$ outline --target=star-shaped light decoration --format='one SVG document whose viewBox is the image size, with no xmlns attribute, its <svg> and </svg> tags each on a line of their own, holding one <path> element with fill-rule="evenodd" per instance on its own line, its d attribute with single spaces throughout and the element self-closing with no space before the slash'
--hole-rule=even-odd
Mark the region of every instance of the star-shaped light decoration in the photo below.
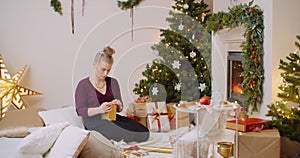
<svg viewBox="0 0 300 158">
<path fill-rule="evenodd" d="M 174 68 L 179 69 L 180 69 L 181 63 L 180 65 L 180 61 L 176 60 L 174 60 L 172 64 L 173 69 L 176 69 Z"/>
<path fill-rule="evenodd" d="M 204 83 L 200 83 L 199 85 L 199 89 L 201 90 L 202 93 L 205 89 L 206 87 L 206 84 Z"/>
<path fill-rule="evenodd" d="M 10 75 L 4 63 L 1 54 L 0 56 L 0 97 L 1 101 L 0 110 L 0 118 L 3 118 L 11 105 L 16 109 L 25 109 L 25 105 L 23 100 L 21 96 L 35 95 L 39 95 L 42 93 L 37 92 L 21 86 L 19 84 L 23 74 L 27 67 L 27 64 L 12 77 Z"/>
<path fill-rule="evenodd" d="M 158 87 L 153 87 L 152 92 L 153 95 L 158 95 L 159 89 L 158 91 Z"/>
</svg>

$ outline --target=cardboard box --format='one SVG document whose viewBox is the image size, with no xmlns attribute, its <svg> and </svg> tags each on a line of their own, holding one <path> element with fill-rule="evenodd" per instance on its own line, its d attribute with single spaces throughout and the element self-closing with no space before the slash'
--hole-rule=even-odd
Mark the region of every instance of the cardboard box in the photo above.
<svg viewBox="0 0 300 158">
<path fill-rule="evenodd" d="M 300 157 L 300 143 L 295 141 L 292 141 L 286 137 L 281 137 L 281 158 L 296 158 Z"/>
<path fill-rule="evenodd" d="M 177 103 L 168 103 L 167 105 L 166 103 L 167 112 L 168 110 L 168 115 L 170 123 L 170 128 L 173 129 L 171 130 L 176 129 L 176 110 L 173 105 Z M 189 113 L 183 112 L 178 112 L 178 128 L 183 127 L 189 126 L 190 124 L 190 120 Z"/>
<path fill-rule="evenodd" d="M 239 133 L 238 142 L 238 150 L 239 158 L 280 158 L 280 135 L 277 129 L 269 129 L 267 130 L 263 130 L 260 132 L 253 132 Z"/>
<path fill-rule="evenodd" d="M 253 131 L 257 129 L 260 130 L 267 129 L 269 128 L 265 123 L 268 121 L 263 119 L 257 118 L 247 118 L 245 119 L 239 119 L 238 122 L 238 131 L 243 132 L 248 132 Z M 230 120 L 226 122 L 226 127 L 227 129 L 231 129 L 236 130 L 236 120 Z"/>
<path fill-rule="evenodd" d="M 150 103 L 146 103 L 147 119 L 147 121 L 148 127 L 150 131 L 163 132 L 170 131 L 170 124 L 166 107 L 166 103 L 164 102 L 148 102 Z"/>
<path fill-rule="evenodd" d="M 132 119 L 142 124 L 146 127 L 148 127 L 147 124 L 147 118 L 146 107 L 146 103 L 131 103 L 127 109 L 126 110 L 126 115 L 127 117 Z"/>
<path fill-rule="evenodd" d="M 146 107 L 146 103 L 134 103 L 136 102 L 129 104 L 129 106 L 126 110 L 126 113 L 130 115 L 128 116 L 132 116 L 132 115 L 140 117 L 147 117 Z"/>
</svg>

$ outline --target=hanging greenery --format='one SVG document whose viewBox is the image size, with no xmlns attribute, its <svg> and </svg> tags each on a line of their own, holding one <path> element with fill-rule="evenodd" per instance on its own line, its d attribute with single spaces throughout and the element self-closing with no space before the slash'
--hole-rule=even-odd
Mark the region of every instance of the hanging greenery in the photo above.
<svg viewBox="0 0 300 158">
<path fill-rule="evenodd" d="M 122 9 L 123 10 L 131 9 L 139 4 L 142 0 L 118 0 L 118 7 Z"/>
<path fill-rule="evenodd" d="M 258 111 L 258 106 L 262 103 L 263 92 L 262 87 L 264 79 L 263 58 L 263 42 L 264 36 L 263 32 L 264 28 L 263 21 L 263 12 L 258 5 L 253 5 L 253 0 L 247 4 L 242 4 L 229 8 L 228 14 L 222 11 L 214 14 L 207 19 L 206 25 L 207 29 L 216 32 L 226 28 L 231 29 L 243 26 L 247 29 L 244 34 L 245 40 L 241 45 L 242 49 L 242 56 L 245 58 L 242 62 L 243 71 L 242 74 L 243 80 L 242 84 L 246 97 L 245 101 L 246 109 L 251 108 L 251 112 Z"/>
<path fill-rule="evenodd" d="M 62 9 L 62 5 L 60 1 L 58 0 L 51 0 L 50 2 L 50 6 L 53 7 L 54 11 L 60 14 L 61 15 L 63 15 Z"/>
</svg>

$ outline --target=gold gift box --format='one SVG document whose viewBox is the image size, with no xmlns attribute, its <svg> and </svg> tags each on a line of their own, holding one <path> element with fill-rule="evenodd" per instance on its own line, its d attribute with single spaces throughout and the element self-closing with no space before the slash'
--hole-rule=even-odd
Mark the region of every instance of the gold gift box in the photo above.
<svg viewBox="0 0 300 158">
<path fill-rule="evenodd" d="M 112 105 L 112 108 L 110 112 L 103 114 L 101 116 L 102 119 L 106 119 L 112 121 L 116 121 L 116 115 L 117 109 L 117 105 Z"/>
</svg>

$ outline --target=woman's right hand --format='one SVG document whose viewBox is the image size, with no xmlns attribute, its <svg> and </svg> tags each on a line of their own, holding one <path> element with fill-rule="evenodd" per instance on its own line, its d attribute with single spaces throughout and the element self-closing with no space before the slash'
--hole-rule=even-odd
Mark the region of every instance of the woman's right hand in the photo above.
<svg viewBox="0 0 300 158">
<path fill-rule="evenodd" d="M 111 111 L 112 109 L 112 104 L 108 102 L 106 102 L 102 103 L 99 107 L 100 109 L 100 113 L 106 113 Z"/>
</svg>

